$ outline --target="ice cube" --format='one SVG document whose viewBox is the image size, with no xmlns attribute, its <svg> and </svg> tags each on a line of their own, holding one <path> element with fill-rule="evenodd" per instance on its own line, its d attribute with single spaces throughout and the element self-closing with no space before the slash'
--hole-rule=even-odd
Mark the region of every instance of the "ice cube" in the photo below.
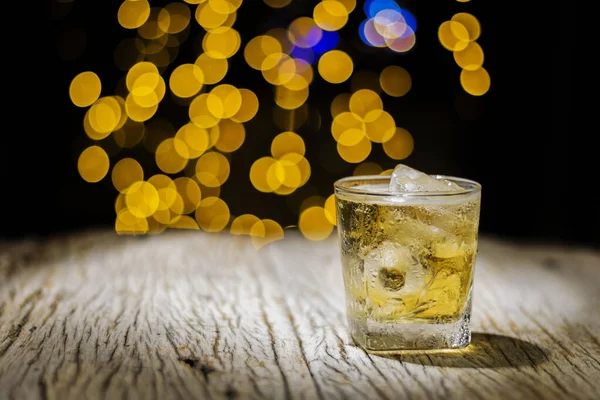
<svg viewBox="0 0 600 400">
<path fill-rule="evenodd" d="M 419 261 L 418 259 L 413 256 L 409 248 L 393 242 L 386 241 L 369 253 L 365 258 L 364 267 L 365 277 L 369 283 L 368 287 L 369 297 L 373 297 L 379 303 L 386 300 L 411 295 L 417 295 L 419 291 L 423 286 L 426 280 L 427 271 Z"/>
<path fill-rule="evenodd" d="M 392 174 L 389 186 L 389 191 L 397 193 L 408 192 L 442 192 L 462 191 L 465 190 L 455 183 L 445 179 L 437 179 L 422 172 L 402 164 L 397 165 Z"/>
</svg>

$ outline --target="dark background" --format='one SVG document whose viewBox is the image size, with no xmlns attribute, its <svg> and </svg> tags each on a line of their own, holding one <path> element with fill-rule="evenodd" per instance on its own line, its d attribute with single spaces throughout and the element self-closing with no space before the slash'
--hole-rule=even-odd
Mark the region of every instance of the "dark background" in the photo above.
<svg viewBox="0 0 600 400">
<path fill-rule="evenodd" d="M 354 59 L 355 71 L 366 69 L 379 73 L 386 65 L 403 65 L 411 74 L 414 86 L 408 95 L 398 100 L 382 94 L 386 110 L 394 116 L 398 125 L 409 129 L 415 140 L 415 151 L 403 162 L 426 172 L 462 176 L 479 181 L 483 186 L 481 232 L 517 240 L 600 244 L 598 202 L 590 192 L 581 189 L 593 167 L 581 120 L 575 114 L 577 100 L 573 93 L 574 74 L 575 10 L 564 7 L 523 9 L 515 4 L 474 0 L 465 4 L 454 1 L 398 1 L 418 18 L 417 47 L 407 55 L 367 47 L 358 39 L 357 26 L 365 18 L 360 0 L 347 25 L 340 32 L 342 39 L 338 48 L 347 51 Z M 102 78 L 103 95 L 111 94 L 122 73 L 113 62 L 114 49 L 122 39 L 136 34 L 119 27 L 116 16 L 120 2 L 46 0 L 41 21 L 32 21 L 12 31 L 9 45 L 14 56 L 4 80 L 5 119 L 2 147 L 2 219 L 0 235 L 6 239 L 62 233 L 113 226 L 115 192 L 108 177 L 98 184 L 85 183 L 78 175 L 76 164 L 78 154 L 91 143 L 81 127 L 85 110 L 73 106 L 68 95 L 69 81 L 80 72 L 91 69 Z M 243 45 L 253 37 L 275 27 L 285 27 L 297 16 L 310 15 L 316 1 L 294 0 L 290 6 L 275 11 L 259 0 L 245 0 L 234 26 L 242 36 L 242 47 L 232 59 L 224 82 L 254 90 L 262 101 L 258 116 L 246 125 L 247 137 L 243 147 L 232 155 L 232 173 L 221 193 L 234 215 L 249 213 L 276 220 L 284 226 L 297 223 L 297 206 L 308 194 L 331 195 L 333 180 L 351 174 L 355 165 L 341 162 L 328 129 L 331 119 L 328 106 L 337 93 L 350 91 L 349 81 L 338 85 L 326 84 L 316 75 L 308 102 L 312 115 L 321 114 L 321 128 L 311 121 L 298 131 L 307 143 L 307 157 L 313 169 L 310 183 L 290 197 L 254 191 L 247 176 L 253 160 L 269 154 L 270 140 L 281 130 L 272 123 L 272 89 L 257 71 L 248 68 L 243 58 Z M 468 12 L 476 16 L 482 24 L 480 43 L 486 56 L 484 65 L 492 77 L 491 91 L 481 97 L 467 96 L 459 85 L 460 70 L 450 53 L 437 42 L 437 27 L 458 12 Z M 195 37 L 203 31 L 192 18 L 193 29 L 165 76 L 178 64 L 195 60 Z M 157 172 L 150 155 L 142 148 L 120 152 L 118 157 L 135 157 L 144 166 L 146 177 Z M 184 124 L 185 108 L 161 105 L 158 115 Z M 385 155 L 379 145 L 367 159 L 390 169 L 397 163 Z M 151 6 L 167 4 L 151 0 Z M 19 4 L 21 15 L 29 11 Z"/>
</svg>

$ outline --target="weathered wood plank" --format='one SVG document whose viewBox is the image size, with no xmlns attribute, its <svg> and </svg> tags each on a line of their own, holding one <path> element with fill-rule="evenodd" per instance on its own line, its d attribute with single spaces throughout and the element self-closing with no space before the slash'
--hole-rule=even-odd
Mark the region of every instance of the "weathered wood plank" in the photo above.
<svg viewBox="0 0 600 400">
<path fill-rule="evenodd" d="M 71 399 L 253 398 L 312 399 L 361 398 L 386 399 L 489 398 L 600 399 L 600 254 L 591 250 L 517 245 L 482 238 L 476 272 L 472 345 L 464 351 L 384 357 L 370 355 L 353 345 L 345 326 L 342 278 L 335 238 L 315 244 L 293 235 L 258 252 L 245 239 L 191 232 L 175 232 L 144 238 L 117 237 L 111 233 L 94 233 L 50 240 L 2 244 L 0 252 L 0 399 Z"/>
</svg>

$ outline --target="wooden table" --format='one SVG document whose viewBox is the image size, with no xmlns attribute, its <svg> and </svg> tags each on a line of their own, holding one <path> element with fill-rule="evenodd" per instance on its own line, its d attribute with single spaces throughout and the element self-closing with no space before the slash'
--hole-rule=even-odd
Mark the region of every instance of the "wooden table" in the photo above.
<svg viewBox="0 0 600 400">
<path fill-rule="evenodd" d="M 0 399 L 197 399 L 210 398 L 335 399 L 339 398 L 382 399 L 512 398 L 527 399 L 600 399 L 600 253 L 591 250 L 512 244 L 484 238 L 480 242 L 474 303 L 473 344 L 466 350 L 434 355 L 419 354 L 385 358 L 367 354 L 354 345 L 346 330 L 341 272 L 336 237 L 323 242 L 310 242 L 293 233 L 257 252 L 245 238 L 186 231 L 176 231 L 148 237 L 119 237 L 112 233 L 90 233 L 48 240 L 1 244 L 0 251 Z"/>
</svg>

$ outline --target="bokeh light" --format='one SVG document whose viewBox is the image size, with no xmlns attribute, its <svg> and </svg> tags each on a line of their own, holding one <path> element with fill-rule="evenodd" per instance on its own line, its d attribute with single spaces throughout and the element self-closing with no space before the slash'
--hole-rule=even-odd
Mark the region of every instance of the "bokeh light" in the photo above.
<svg viewBox="0 0 600 400">
<path fill-rule="evenodd" d="M 260 249 L 270 243 L 280 240 L 284 238 L 284 233 L 283 229 L 280 224 L 275 221 L 271 219 L 263 219 L 255 222 L 252 226 L 250 230 L 250 234 L 251 238 L 253 244 L 256 249 Z"/>
<path fill-rule="evenodd" d="M 335 194 L 331 194 L 327 199 L 324 204 L 324 207 L 325 215 L 328 221 L 333 225 L 337 225 L 337 216 L 335 198 Z"/>
<path fill-rule="evenodd" d="M 189 156 L 185 157 L 180 155 L 176 148 L 177 147 L 182 147 L 175 144 L 181 141 L 177 138 L 168 138 L 160 143 L 156 150 L 155 157 L 156 164 L 164 173 L 173 174 L 180 172 L 187 164 Z"/>
<path fill-rule="evenodd" d="M 228 17 L 228 13 L 221 13 L 214 9 L 209 1 L 202 1 L 197 7 L 195 13 L 195 18 L 198 24 L 207 30 L 216 29 L 224 24 Z"/>
<path fill-rule="evenodd" d="M 318 69 L 319 73 L 323 79 L 330 83 L 338 84 L 344 82 L 351 76 L 354 67 L 353 62 L 349 55 L 347 53 L 340 50 L 332 50 L 322 55 L 318 63 Z"/>
<path fill-rule="evenodd" d="M 164 15 L 167 14 L 169 23 L 165 28 L 166 33 L 170 34 L 174 34 L 178 33 L 182 31 L 188 26 L 190 22 L 191 12 L 188 6 L 182 3 L 175 2 L 167 5 L 161 10 L 159 15 L 163 15 L 164 17 L 158 19 L 166 20 L 167 19 Z"/>
<path fill-rule="evenodd" d="M 401 160 L 407 158 L 412 152 L 414 148 L 414 141 L 411 134 L 407 130 L 403 128 L 397 128 L 393 135 L 391 139 L 383 143 L 383 148 L 385 153 L 391 158 L 395 160 Z"/>
<path fill-rule="evenodd" d="M 342 159 L 349 163 L 359 163 L 363 161 L 368 157 L 371 152 L 372 148 L 371 141 L 367 137 L 363 137 L 357 144 L 350 146 L 346 146 L 338 142 L 337 147 L 338 153 Z"/>
<path fill-rule="evenodd" d="M 453 52 L 453 56 L 456 63 L 461 69 L 460 79 L 460 83 L 464 91 L 473 96 L 481 96 L 489 91 L 491 84 L 491 79 L 489 74 L 483 66 L 485 58 L 483 48 L 475 41 L 481 36 L 481 27 L 480 23 L 476 17 L 468 13 L 462 12 L 456 14 L 448 21 L 444 21 L 440 26 L 438 30 L 438 38 L 443 47 Z"/>
<path fill-rule="evenodd" d="M 202 230 L 209 232 L 220 232 L 226 227 L 230 219 L 230 213 L 229 208 L 223 200 L 217 197 L 208 197 L 203 199 L 202 199 L 195 211 L 195 218 Z"/>
<path fill-rule="evenodd" d="M 353 176 L 362 176 L 375 175 L 379 175 L 383 172 L 383 168 L 379 164 L 372 162 L 365 162 L 360 164 L 355 168 L 353 172 Z"/>
<path fill-rule="evenodd" d="M 170 77 L 169 86 L 172 92 L 178 97 L 187 98 L 196 95 L 201 89 L 204 83 L 204 74 L 201 68 L 195 64 L 182 64 L 173 70 Z"/>
<path fill-rule="evenodd" d="M 139 162 L 132 158 L 123 158 L 116 163 L 113 167 L 111 176 L 113 185 L 119 192 L 124 193 L 134 182 L 141 181 L 144 179 L 144 174 L 143 169 Z"/>
<path fill-rule="evenodd" d="M 104 178 L 108 172 L 110 163 L 107 153 L 99 146 L 90 146 L 81 153 L 78 159 L 77 166 L 80 176 L 87 182 L 93 183 L 98 182 Z"/>
<path fill-rule="evenodd" d="M 199 158 L 196 164 L 196 176 L 199 182 L 208 187 L 213 187 L 222 186 L 228 178 L 230 173 L 230 164 L 226 157 L 220 153 L 211 151 L 205 154 Z"/>
<path fill-rule="evenodd" d="M 174 143 L 175 150 L 182 158 L 191 159 L 195 159 L 201 156 L 210 146 L 210 138 L 207 130 L 192 123 L 188 123 L 180 128 L 176 133 Z"/>
<path fill-rule="evenodd" d="M 410 74 L 403 68 L 399 66 L 388 66 L 381 72 L 379 81 L 382 88 L 385 93 L 393 97 L 400 97 L 406 95 L 410 90 L 412 86 L 412 80 Z"/>
<path fill-rule="evenodd" d="M 189 107 L 189 116 L 192 122 L 196 125 L 203 128 L 210 128 L 214 126 L 218 123 L 220 119 L 214 116 L 209 110 L 207 101 L 209 96 L 207 93 L 204 93 L 194 98 Z"/>
<path fill-rule="evenodd" d="M 290 4 L 292 0 L 262 0 L 265 2 L 264 3 L 273 8 L 282 8 Z M 200 0 L 196 0 L 198 1 Z"/>
<path fill-rule="evenodd" d="M 474 71 L 482 67 L 484 60 L 484 55 L 483 51 L 481 47 L 478 43 L 474 42 L 470 42 L 464 50 L 458 51 L 453 52 L 455 62 L 464 70 L 470 71 Z"/>
<path fill-rule="evenodd" d="M 461 24 L 466 30 L 468 34 L 468 41 L 472 42 L 478 39 L 481 33 L 481 26 L 477 18 L 471 14 L 462 12 L 454 15 L 450 20 Z"/>
<path fill-rule="evenodd" d="M 211 129 L 211 134 L 218 131 L 218 138 L 216 138 L 214 146 L 220 151 L 226 153 L 231 153 L 237 150 L 241 147 L 245 140 L 246 135 L 244 126 L 240 123 L 226 119 L 220 121 L 219 124 Z"/>
<path fill-rule="evenodd" d="M 474 96 L 480 96 L 486 94 L 490 88 L 491 82 L 489 74 L 485 68 L 482 67 L 476 70 L 470 70 L 462 69 L 460 77 L 460 81 L 463 88 L 466 92 Z"/>
<path fill-rule="evenodd" d="M 441 43 L 447 50 L 454 51 L 460 51 L 465 49 L 469 43 L 470 37 L 466 27 L 459 22 L 455 21 L 445 21 L 440 26 L 438 30 L 438 37 Z"/>
<path fill-rule="evenodd" d="M 118 129 L 121 122 L 123 122 L 122 117 L 123 110 L 119 101 L 114 96 L 99 98 L 91 107 L 86 114 L 86 120 L 84 120 L 84 128 L 89 137 L 95 140 L 99 140 L 105 138 L 114 130 Z"/>
<path fill-rule="evenodd" d="M 129 29 L 135 29 L 143 25 L 150 16 L 150 6 L 147 0 L 125 0 L 119 7 L 117 16 L 119 24 L 124 28 Z"/>
<path fill-rule="evenodd" d="M 230 233 L 233 235 L 251 235 L 252 226 L 261 220 L 257 216 L 250 214 L 244 214 L 235 218 L 232 222 L 230 228 Z"/>
<path fill-rule="evenodd" d="M 228 63 L 227 59 L 221 58 L 214 58 L 203 52 L 196 60 L 194 64 L 198 66 L 202 72 L 205 84 L 211 85 L 220 82 L 224 78 L 228 71 Z"/>
<path fill-rule="evenodd" d="M 306 149 L 304 141 L 301 136 L 293 132 L 283 132 L 277 135 L 273 140 L 271 144 L 271 153 L 274 158 L 278 159 L 290 153 L 297 154 L 304 156 Z"/>
<path fill-rule="evenodd" d="M 345 6 L 340 2 L 333 0 L 323 0 L 314 7 L 313 16 L 315 23 L 322 29 L 326 31 L 336 31 L 344 27 L 348 20 L 348 12 Z"/>
<path fill-rule="evenodd" d="M 353 175 L 391 174 L 375 161 L 367 161 L 377 143 L 389 159 L 402 160 L 413 154 L 414 140 L 408 130 L 398 127 L 396 111 L 386 111 L 387 102 L 407 95 L 412 89 L 412 76 L 400 65 L 389 65 L 378 71 L 368 68 L 355 71 L 356 48 L 348 46 L 347 37 L 337 32 L 348 26 L 350 13 L 363 12 L 357 36 L 374 51 L 408 54 L 416 47 L 417 20 L 412 13 L 395 0 L 365 0 L 356 11 L 357 0 L 319 0 L 307 14 L 279 14 L 286 23 L 245 38 L 234 28 L 243 0 L 187 0 L 151 7 L 147 0 L 124 0 L 115 15 L 120 26 L 135 35 L 120 42 L 113 53 L 116 67 L 125 73 L 113 94 L 102 93 L 104 84 L 94 72 L 86 71 L 75 76 L 69 85 L 69 97 L 75 106 L 83 109 L 83 129 L 88 139 L 97 142 L 80 153 L 77 163 L 78 172 L 86 182 L 100 182 L 108 173 L 112 164 L 111 181 L 118 194 L 115 200 L 115 231 L 120 234 L 156 234 L 168 229 L 188 229 L 248 236 L 257 250 L 284 237 L 284 229 L 278 221 L 249 213 L 233 216 L 229 209 L 226 186 L 239 151 L 268 145 L 270 153 L 254 156 L 247 177 L 255 190 L 268 196 L 287 196 L 286 203 L 299 219 L 286 229 L 298 229 L 308 240 L 323 240 L 330 236 L 336 224 L 335 195 L 319 192 L 309 181 L 313 172 L 321 174 L 321 167 L 335 174 L 347 174 L 350 166 Z M 438 38 L 443 47 L 453 52 L 454 61 L 461 70 L 459 82 L 466 93 L 480 97 L 490 89 L 490 77 L 484 66 L 484 51 L 477 42 L 481 34 L 481 23 L 470 13 L 458 12 L 438 27 Z M 239 88 L 226 81 L 231 69 L 237 76 L 242 65 L 272 89 L 271 99 L 259 98 L 260 88 Z M 312 91 L 316 73 L 326 84 L 339 85 L 328 106 L 331 118 L 312 101 L 322 93 Z M 306 130 L 318 131 L 326 123 L 333 139 L 320 148 L 317 163 L 309 146 L 313 140 Z M 193 57 L 182 63 L 178 51 L 191 34 L 194 39 Z M 164 115 L 176 115 L 170 104 L 184 108 L 189 118 L 174 125 Z M 292 0 L 262 0 L 277 13 L 285 13 Z M 142 166 L 143 155 L 137 158 L 136 146 L 149 153 L 154 165 Z M 279 129 L 276 134 L 259 124 L 271 119 Z M 291 13 L 302 4 L 298 1 L 288 9 Z M 237 54 L 244 43 L 243 57 Z"/>
<path fill-rule="evenodd" d="M 312 18 L 308 17 L 299 17 L 290 23 L 288 30 L 288 38 L 295 46 L 303 48 L 311 48 L 317 44 L 321 39 L 323 34 L 322 30 Z"/>
<path fill-rule="evenodd" d="M 137 217 L 131 212 L 127 209 L 122 209 L 117 215 L 115 223 L 115 230 L 118 234 L 123 235 L 138 235 L 147 233 L 149 230 L 149 226 L 148 222 L 146 218 L 141 218 Z"/>
<path fill-rule="evenodd" d="M 359 25 L 359 36 L 364 43 L 372 47 L 385 47 L 397 53 L 407 53 L 416 45 L 416 39 L 417 21 L 413 14 L 409 11 L 400 7 L 395 0 L 366 0 L 364 4 L 364 11 L 367 18 Z"/>
<path fill-rule="evenodd" d="M 128 209 L 135 217 L 142 218 L 150 217 L 158 209 L 159 203 L 159 197 L 158 192 L 152 184 L 146 181 L 137 181 L 130 185 L 125 194 L 125 203 Z"/>
<path fill-rule="evenodd" d="M 233 121 L 242 123 L 251 120 L 257 114 L 259 107 L 259 102 L 257 96 L 250 90 L 241 88 L 243 89 L 239 89 L 241 96 L 242 101 L 239 110 L 231 118 Z"/>
<path fill-rule="evenodd" d="M 235 29 L 225 26 L 220 26 L 207 32 L 202 43 L 203 49 L 209 57 L 219 59 L 226 59 L 232 57 L 239 50 L 241 43 L 241 39 L 239 34 Z"/>
<path fill-rule="evenodd" d="M 308 239 L 314 241 L 318 241 L 326 239 L 332 233 L 334 226 L 332 222 L 328 219 L 326 211 L 323 207 L 315 206 L 306 209 L 301 213 L 298 224 L 298 227 L 301 233 Z"/>
<path fill-rule="evenodd" d="M 77 75 L 72 81 L 69 88 L 69 96 L 74 105 L 81 107 L 87 107 L 94 103 L 100 96 L 102 86 L 99 77 L 94 72 L 89 71 L 83 72 Z"/>
</svg>

